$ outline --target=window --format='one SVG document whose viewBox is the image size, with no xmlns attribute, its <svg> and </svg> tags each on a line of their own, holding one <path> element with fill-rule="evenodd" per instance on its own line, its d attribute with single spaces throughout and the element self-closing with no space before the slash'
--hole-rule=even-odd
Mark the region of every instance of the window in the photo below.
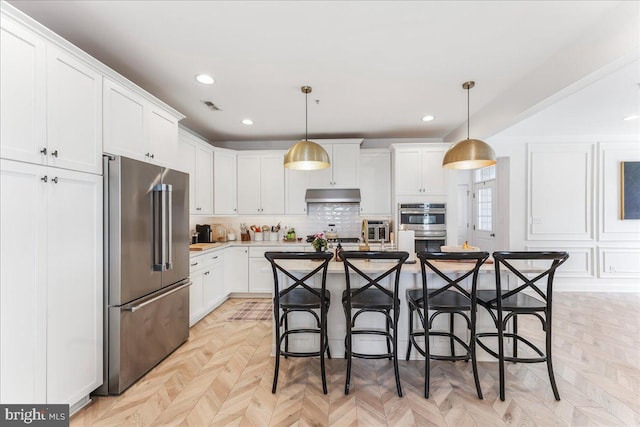
<svg viewBox="0 0 640 427">
<path fill-rule="evenodd" d="M 492 165 L 484 168 L 478 169 L 474 171 L 474 181 L 475 183 L 487 181 L 492 180 L 496 178 L 496 166 Z"/>
<path fill-rule="evenodd" d="M 492 186 L 482 188 L 477 189 L 476 199 L 477 206 L 476 213 L 477 215 L 476 220 L 476 230 L 481 231 L 487 231 L 489 232 L 493 231 L 492 208 L 493 204 L 492 197 Z"/>
</svg>

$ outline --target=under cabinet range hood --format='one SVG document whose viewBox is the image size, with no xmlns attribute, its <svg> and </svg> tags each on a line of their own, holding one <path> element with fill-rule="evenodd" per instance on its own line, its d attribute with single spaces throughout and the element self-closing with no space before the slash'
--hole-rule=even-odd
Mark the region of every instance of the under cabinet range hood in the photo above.
<svg viewBox="0 0 640 427">
<path fill-rule="evenodd" d="M 361 198 L 360 189 L 307 189 L 305 199 L 306 203 L 361 203 Z"/>
</svg>

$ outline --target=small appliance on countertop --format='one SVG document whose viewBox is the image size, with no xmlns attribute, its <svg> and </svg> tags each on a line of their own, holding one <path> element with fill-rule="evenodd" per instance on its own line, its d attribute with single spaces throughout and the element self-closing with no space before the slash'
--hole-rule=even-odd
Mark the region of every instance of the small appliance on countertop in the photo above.
<svg viewBox="0 0 640 427">
<path fill-rule="evenodd" d="M 212 229 L 211 225 L 205 224 L 201 225 L 197 224 L 196 227 L 196 231 L 198 234 L 198 242 L 196 243 L 211 243 L 213 242 L 212 237 Z"/>
</svg>

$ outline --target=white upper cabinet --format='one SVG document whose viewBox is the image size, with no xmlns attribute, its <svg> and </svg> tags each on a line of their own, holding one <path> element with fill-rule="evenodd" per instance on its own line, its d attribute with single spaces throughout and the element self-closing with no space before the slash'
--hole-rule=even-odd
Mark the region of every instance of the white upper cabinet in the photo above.
<svg viewBox="0 0 640 427">
<path fill-rule="evenodd" d="M 151 162 L 159 165 L 174 168 L 180 167 L 180 162 L 176 160 L 179 156 L 178 129 L 178 123 L 181 117 L 151 102 L 140 94 L 105 77 L 103 86 L 104 108 L 104 140 L 103 149 L 105 153 L 120 155 L 139 160 Z"/>
<path fill-rule="evenodd" d="M 237 214 L 237 178 L 236 174 L 237 162 L 237 157 L 236 153 L 230 150 L 214 149 L 214 213 L 217 215 L 232 215 Z"/>
<path fill-rule="evenodd" d="M 1 132 L 0 154 L 3 158 L 93 173 L 101 173 L 102 119 L 102 75 L 78 58 L 47 43 L 29 30 L 7 19 L 3 19 L 0 41 L 0 98 Z"/>
<path fill-rule="evenodd" d="M 422 145 L 413 147 L 401 146 L 391 146 L 394 150 L 394 187 L 396 196 L 417 196 L 446 195 L 448 188 L 448 177 L 447 170 L 442 167 L 442 160 L 448 147 L 446 144 L 430 144 L 426 146 Z"/>
<path fill-rule="evenodd" d="M 3 20 L 0 34 L 0 157 L 7 159 L 11 159 L 40 164 L 46 164 L 47 156 L 40 152 L 46 148 L 46 110 L 45 106 L 46 92 L 46 49 L 44 41 L 26 29 L 8 20 Z"/>
<path fill-rule="evenodd" d="M 104 110 L 103 114 L 104 120 L 104 151 L 113 154 L 119 154 L 131 158 L 142 160 L 141 155 L 144 150 L 144 119 L 145 113 L 144 101 L 131 91 L 105 78 L 103 85 Z"/>
<path fill-rule="evenodd" d="M 387 215 L 391 213 L 391 163 L 389 150 L 382 149 L 378 150 L 370 149 L 360 150 L 360 179 L 361 201 L 360 206 L 362 214 L 385 214 Z"/>
<path fill-rule="evenodd" d="M 309 172 L 309 177 L 308 188 L 359 188 L 359 155 L 361 139 L 344 141 L 332 143 L 328 142 L 319 142 L 327 152 L 330 158 L 331 166 L 327 169 L 312 171 Z"/>
<path fill-rule="evenodd" d="M 286 214 L 307 214 L 307 204 L 305 200 L 306 192 L 307 188 L 309 188 L 309 178 L 312 173 L 316 173 L 318 171 L 305 171 L 303 170 L 285 169 L 286 178 L 285 187 L 286 192 L 285 209 Z"/>
<path fill-rule="evenodd" d="M 47 52 L 47 133 L 48 165 L 93 173 L 101 173 L 102 161 L 102 75 L 71 55 L 48 45 Z"/>
<path fill-rule="evenodd" d="M 246 152 L 238 155 L 237 163 L 238 209 L 238 214 L 284 214 L 284 176 L 283 157 L 284 153 L 280 152 L 265 154 Z"/>
<path fill-rule="evenodd" d="M 189 174 L 189 185 L 190 213 L 196 215 L 209 215 L 213 214 L 213 180 L 214 176 L 213 172 L 214 168 L 213 149 L 209 144 L 184 130 L 179 130 L 179 153 L 176 168 Z"/>
<path fill-rule="evenodd" d="M 175 166 L 175 161 L 178 151 L 178 123 L 179 119 L 171 114 L 152 104 L 148 104 L 147 112 L 149 128 L 148 131 L 149 137 L 145 139 L 145 145 L 144 154 L 147 159 L 162 166 L 171 167 Z"/>
</svg>

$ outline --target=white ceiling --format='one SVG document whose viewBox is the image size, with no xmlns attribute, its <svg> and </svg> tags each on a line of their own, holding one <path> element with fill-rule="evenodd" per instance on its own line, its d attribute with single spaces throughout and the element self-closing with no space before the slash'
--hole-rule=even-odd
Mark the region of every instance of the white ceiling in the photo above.
<svg viewBox="0 0 640 427">
<path fill-rule="evenodd" d="M 616 111 L 634 107 L 637 115 L 638 52 L 640 7 L 637 1 L 277 1 L 9 1 L 13 5 L 186 115 L 183 124 L 212 141 L 294 140 L 304 135 L 305 99 L 299 88 L 306 83 L 314 88 L 309 97 L 309 136 L 317 138 L 361 137 L 366 138 L 443 138 L 451 141 L 466 136 L 466 93 L 460 86 L 466 80 L 476 80 L 476 86 L 471 92 L 471 137 L 489 137 L 591 83 L 602 84 L 605 75 L 635 63 L 635 72 L 626 73 L 624 85 L 616 80 L 603 92 L 613 100 L 626 99 L 623 91 L 635 91 L 635 104 L 613 107 Z M 193 80 L 197 73 L 210 73 L 217 82 L 206 87 Z M 588 101 L 572 105 L 572 116 L 597 105 Z M 200 101 L 209 99 L 223 110 L 213 112 Z M 420 120 L 427 113 L 437 117 L 428 124 Z M 247 127 L 239 122 L 250 117 L 256 124 Z"/>
</svg>

